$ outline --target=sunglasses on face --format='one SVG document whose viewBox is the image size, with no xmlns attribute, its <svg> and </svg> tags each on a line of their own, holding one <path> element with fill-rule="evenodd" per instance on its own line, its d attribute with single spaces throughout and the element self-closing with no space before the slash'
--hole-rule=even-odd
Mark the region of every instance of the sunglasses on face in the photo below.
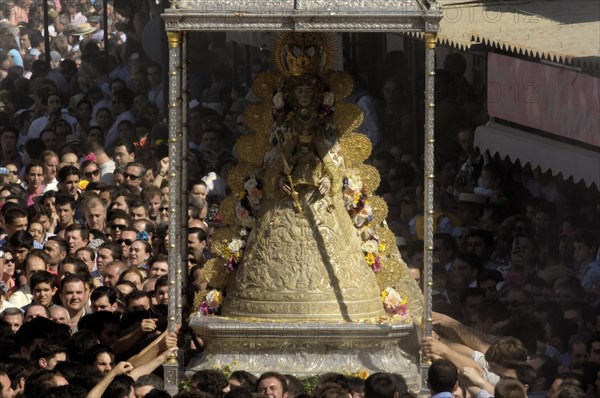
<svg viewBox="0 0 600 398">
<path fill-rule="evenodd" d="M 168 211 L 169 209 L 169 207 L 159 207 L 159 212 Z"/>
<path fill-rule="evenodd" d="M 141 177 L 133 174 L 125 173 L 123 173 L 123 175 L 124 179 L 128 179 L 135 180 L 140 178 Z"/>
<path fill-rule="evenodd" d="M 116 242 L 120 245 L 125 244 L 126 246 L 130 246 L 133 242 L 133 240 L 129 239 L 118 239 Z"/>
<path fill-rule="evenodd" d="M 93 176 L 95 177 L 99 175 L 99 169 L 95 169 L 95 170 L 87 172 L 84 173 L 84 174 L 87 178 L 91 178 Z"/>
<path fill-rule="evenodd" d="M 122 230 L 126 228 L 127 226 L 128 225 L 120 224 L 111 224 L 111 228 L 113 229 L 117 229 Z"/>
</svg>

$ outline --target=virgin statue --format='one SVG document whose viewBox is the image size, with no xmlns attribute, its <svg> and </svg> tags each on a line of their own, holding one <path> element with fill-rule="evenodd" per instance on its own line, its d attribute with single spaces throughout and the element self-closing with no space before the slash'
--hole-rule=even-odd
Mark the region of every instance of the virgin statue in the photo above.
<svg viewBox="0 0 600 398">
<path fill-rule="evenodd" d="M 340 103 L 352 90 L 351 79 L 345 74 L 328 70 L 331 51 L 326 35 L 317 33 L 290 33 L 280 38 L 275 49 L 277 70 L 265 73 L 256 79 L 253 88 L 266 102 L 249 107 L 245 114 L 246 122 L 254 133 L 240 139 L 235 148 L 241 162 L 230 173 L 229 182 L 235 194 L 222 203 L 221 212 L 228 227 L 215 231 L 212 247 L 219 256 L 206 265 L 206 276 L 212 286 L 223 289 L 224 299 L 220 313 L 227 317 L 278 320 L 360 321 L 377 320 L 394 315 L 419 319 L 422 314 L 422 295 L 400 258 L 393 235 L 385 225 L 386 206 L 382 199 L 370 194 L 377 187 L 379 176 L 373 167 L 362 164 L 370 154 L 369 139 L 353 130 L 361 124 L 362 115 L 355 105 Z"/>
</svg>

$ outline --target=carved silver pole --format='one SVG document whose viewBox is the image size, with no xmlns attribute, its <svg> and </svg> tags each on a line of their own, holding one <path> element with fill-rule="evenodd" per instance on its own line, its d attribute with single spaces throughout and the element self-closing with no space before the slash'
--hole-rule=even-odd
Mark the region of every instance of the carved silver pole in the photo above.
<svg viewBox="0 0 600 398">
<path fill-rule="evenodd" d="M 182 125 L 180 141 L 181 173 L 180 172 L 181 181 L 181 211 L 180 215 L 181 219 L 181 257 L 177 271 L 177 283 L 180 290 L 177 297 L 176 316 L 178 321 L 183 325 L 183 319 L 182 312 L 185 302 L 185 298 L 184 294 L 187 278 L 187 252 L 188 206 L 188 163 L 189 159 L 188 140 L 188 131 L 189 127 L 188 112 L 188 82 L 187 69 L 189 62 L 187 55 L 188 33 L 184 31 L 182 39 L 182 52 L 181 74 L 182 89 L 181 93 L 182 105 Z M 185 351 L 185 347 L 180 347 L 179 353 L 180 365 L 180 371 L 183 372 L 183 355 Z"/>
<path fill-rule="evenodd" d="M 422 334 L 423 339 L 432 335 L 432 284 L 433 241 L 434 189 L 434 113 L 435 109 L 434 96 L 435 62 L 436 33 L 426 33 L 425 76 L 425 132 L 424 155 L 425 168 L 424 173 L 424 262 L 424 303 L 425 307 Z M 430 363 L 421 353 L 421 373 L 422 391 L 427 388 L 427 375 Z"/>
<path fill-rule="evenodd" d="M 182 84 L 181 75 L 181 32 L 167 32 L 169 51 L 169 146 L 169 211 L 168 234 L 169 238 L 168 255 L 169 266 L 168 271 L 169 282 L 168 325 L 169 332 L 175 332 L 181 324 L 181 319 L 177 317 L 177 305 L 181 291 L 181 286 L 178 282 L 178 270 L 181 264 L 181 250 L 181 236 L 180 232 L 181 224 L 180 212 L 181 196 L 181 185 L 179 173 L 181 169 L 181 118 L 182 114 L 181 93 Z M 172 395 L 177 394 L 178 372 L 178 364 L 177 355 L 172 355 L 164 366 L 164 378 L 165 390 Z"/>
</svg>

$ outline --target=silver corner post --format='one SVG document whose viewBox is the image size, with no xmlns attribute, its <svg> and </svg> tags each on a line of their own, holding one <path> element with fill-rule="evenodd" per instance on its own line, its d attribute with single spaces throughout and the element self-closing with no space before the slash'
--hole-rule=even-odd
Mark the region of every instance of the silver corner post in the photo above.
<svg viewBox="0 0 600 398">
<path fill-rule="evenodd" d="M 425 69 L 425 128 L 424 161 L 425 165 L 424 176 L 424 274 L 425 281 L 424 288 L 424 316 L 422 328 L 422 341 L 432 335 L 432 289 L 433 283 L 432 278 L 434 215 L 434 149 L 435 145 L 434 134 L 434 113 L 435 109 L 434 94 L 436 34 L 429 32 L 424 35 L 426 40 Z M 430 364 L 421 351 L 421 391 L 420 396 L 428 396 L 427 377 Z"/>
<path fill-rule="evenodd" d="M 181 293 L 181 284 L 177 281 L 182 277 L 179 271 L 181 264 L 181 220 L 181 172 L 181 148 L 182 112 L 182 69 L 181 65 L 182 33 L 178 31 L 167 31 L 169 52 L 168 109 L 169 139 L 168 137 L 169 161 L 168 177 L 169 183 L 168 262 L 169 293 L 168 312 L 168 332 L 176 332 L 181 324 L 181 313 L 178 309 Z M 173 396 L 177 393 L 179 374 L 178 355 L 172 355 L 164 365 L 164 380 L 165 390 Z"/>
</svg>

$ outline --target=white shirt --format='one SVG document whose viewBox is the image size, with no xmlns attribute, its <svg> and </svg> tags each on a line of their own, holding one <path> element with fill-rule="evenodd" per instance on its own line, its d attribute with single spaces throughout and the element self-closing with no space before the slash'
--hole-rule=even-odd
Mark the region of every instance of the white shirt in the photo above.
<svg viewBox="0 0 600 398">
<path fill-rule="evenodd" d="M 27 139 L 36 138 L 40 138 L 41 133 L 48 123 L 49 117 L 44 115 L 36 119 L 32 122 L 27 135 Z M 79 130 L 79 126 L 78 121 L 63 110 L 62 113 L 61 118 L 66 121 L 71 125 L 72 129 L 72 134 L 76 134 Z"/>
</svg>

